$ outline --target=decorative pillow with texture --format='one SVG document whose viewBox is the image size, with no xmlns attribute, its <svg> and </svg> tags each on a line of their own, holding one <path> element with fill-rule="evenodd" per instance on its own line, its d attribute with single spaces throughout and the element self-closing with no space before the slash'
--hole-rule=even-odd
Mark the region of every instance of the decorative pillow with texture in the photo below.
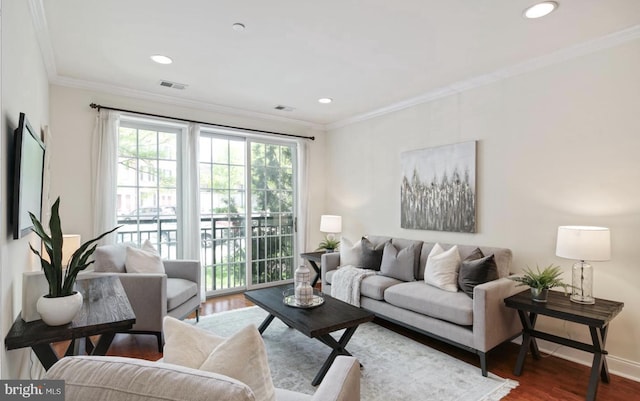
<svg viewBox="0 0 640 401">
<path fill-rule="evenodd" d="M 473 291 L 475 286 L 498 279 L 498 274 L 497 265 L 493 254 L 485 257 L 479 249 L 476 249 L 473 253 L 462 262 L 458 276 L 458 284 L 461 290 L 473 299 Z"/>
<path fill-rule="evenodd" d="M 384 248 L 380 270 L 380 274 L 389 277 L 404 281 L 414 281 L 415 244 L 413 244 L 403 249 L 399 250 L 390 242 L 386 242 Z"/>
<path fill-rule="evenodd" d="M 131 246 L 126 248 L 126 259 L 125 264 L 127 273 L 166 273 L 160 256 L 151 243 L 147 239 L 140 250 Z"/>
<path fill-rule="evenodd" d="M 375 245 L 365 237 L 362 237 L 361 241 L 362 253 L 362 257 L 360 261 L 360 266 L 355 265 L 366 269 L 370 269 L 378 271 L 380 268 L 382 260 L 384 247 L 386 242 Z"/>
<path fill-rule="evenodd" d="M 431 251 L 427 259 L 424 278 L 426 283 L 447 291 L 454 292 L 458 292 L 458 271 L 460 263 L 460 258 L 457 246 L 452 246 L 449 250 L 445 251 L 439 244 L 436 244 Z"/>
<path fill-rule="evenodd" d="M 260 334 L 254 325 L 248 325 L 215 348 L 200 367 L 201 370 L 222 374 L 240 381 L 248 385 L 253 391 L 257 401 L 275 401 L 275 389 L 271 377 L 265 346 Z"/>
<path fill-rule="evenodd" d="M 351 265 L 357 267 L 361 265 L 362 254 L 362 250 L 361 241 L 359 241 L 354 244 L 350 241 L 344 237 L 341 238 L 340 253 L 340 265 L 342 266 Z"/>
<path fill-rule="evenodd" d="M 125 273 L 126 249 L 129 244 L 116 244 L 114 245 L 105 245 L 97 247 L 93 255 L 95 261 L 94 264 L 94 271 L 97 272 Z"/>
<path fill-rule="evenodd" d="M 199 328 L 169 316 L 163 318 L 163 330 L 165 342 L 163 350 L 163 360 L 164 362 L 196 369 L 200 367 L 217 346 L 224 342 L 225 338 L 217 336 L 210 332 Z"/>
</svg>

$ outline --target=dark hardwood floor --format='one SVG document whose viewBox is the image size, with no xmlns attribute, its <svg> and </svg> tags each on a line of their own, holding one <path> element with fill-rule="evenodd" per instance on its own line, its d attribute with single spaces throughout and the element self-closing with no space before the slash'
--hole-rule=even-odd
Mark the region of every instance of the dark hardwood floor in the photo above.
<svg viewBox="0 0 640 401">
<path fill-rule="evenodd" d="M 576 401 L 585 399 L 590 368 L 552 356 L 544 357 L 536 362 L 529 354 L 526 361 L 523 373 L 520 377 L 514 376 L 512 372 L 518 352 L 517 344 L 508 343 L 497 347 L 488 354 L 489 371 L 501 377 L 517 380 L 520 384 L 503 400 L 512 401 Z M 118 334 L 114 340 L 108 354 L 154 360 L 161 358 L 162 354 L 157 352 L 157 345 L 155 337 L 151 335 L 138 335 Z M 611 384 L 600 383 L 597 396 L 597 401 L 627 401 L 640 398 L 640 383 L 611 374 Z M 377 323 L 431 347 L 439 350 L 475 366 L 479 366 L 479 359 L 473 354 L 383 321 L 376 320 Z M 253 305 L 241 294 L 210 298 L 201 308 L 201 316 L 245 307 Z M 58 348 L 63 349 L 64 343 Z"/>
</svg>

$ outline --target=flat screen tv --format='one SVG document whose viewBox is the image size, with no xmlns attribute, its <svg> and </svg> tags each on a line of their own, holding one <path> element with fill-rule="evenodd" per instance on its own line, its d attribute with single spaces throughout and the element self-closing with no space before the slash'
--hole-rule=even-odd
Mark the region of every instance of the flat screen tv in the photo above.
<svg viewBox="0 0 640 401">
<path fill-rule="evenodd" d="M 30 125 L 24 113 L 20 113 L 18 128 L 15 131 L 15 139 L 13 195 L 13 209 L 12 218 L 14 239 L 18 239 L 29 233 L 33 226 L 29 214 L 31 212 L 40 219 L 41 215 L 45 147 L 39 135 Z"/>
</svg>

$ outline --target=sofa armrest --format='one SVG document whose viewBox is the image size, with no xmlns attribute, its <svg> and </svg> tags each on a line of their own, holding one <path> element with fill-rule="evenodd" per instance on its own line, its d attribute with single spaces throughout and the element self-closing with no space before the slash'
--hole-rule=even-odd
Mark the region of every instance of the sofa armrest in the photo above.
<svg viewBox="0 0 640 401">
<path fill-rule="evenodd" d="M 484 352 L 488 351 L 499 344 L 514 337 L 521 332 L 522 328 L 515 309 L 507 308 L 504 304 L 504 299 L 510 296 L 522 291 L 513 280 L 506 278 L 501 278 L 474 287 L 473 316 L 474 348 Z"/>
<path fill-rule="evenodd" d="M 119 277 L 136 317 L 136 322 L 133 327 L 133 330 L 146 331 L 153 331 L 162 332 L 162 320 L 167 313 L 166 279 L 167 281 L 167 274 L 149 273 L 95 273 L 98 274 L 111 274 Z"/>
<path fill-rule="evenodd" d="M 324 253 L 321 257 L 321 269 L 322 287 L 323 289 L 327 288 L 328 283 L 326 281 L 326 273 L 329 271 L 336 270 L 340 264 L 340 252 L 332 252 L 330 253 Z"/>
<path fill-rule="evenodd" d="M 360 368 L 358 360 L 354 357 L 338 356 L 335 360 L 321 383 L 312 397 L 312 401 L 360 401 Z"/>
</svg>

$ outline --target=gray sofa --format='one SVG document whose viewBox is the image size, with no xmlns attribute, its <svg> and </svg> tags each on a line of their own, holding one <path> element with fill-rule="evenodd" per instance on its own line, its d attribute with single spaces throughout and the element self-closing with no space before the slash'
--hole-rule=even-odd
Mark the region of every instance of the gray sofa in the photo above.
<svg viewBox="0 0 640 401">
<path fill-rule="evenodd" d="M 476 286 L 473 290 L 473 299 L 461 291 L 454 293 L 424 283 L 424 274 L 427 258 L 435 243 L 379 236 L 368 236 L 370 243 L 377 245 L 390 241 L 397 249 L 404 249 L 412 244 L 416 244 L 414 275 L 415 281 L 403 281 L 378 274 L 364 278 L 361 284 L 360 306 L 372 312 L 378 317 L 403 326 L 475 353 L 479 356 L 482 375 L 487 376 L 487 362 L 486 353 L 496 346 L 517 336 L 522 330 L 515 311 L 504 306 L 503 299 L 521 291 L 509 277 L 513 253 L 509 249 L 466 245 L 458 245 L 460 257 L 464 259 L 478 247 L 486 255 L 494 254 L 498 272 L 498 279 Z M 340 265 L 340 253 L 325 253 L 322 257 L 322 291 L 330 295 L 332 278 Z M 453 246 L 449 244 L 439 244 L 446 250 Z"/>
<path fill-rule="evenodd" d="M 255 401 L 254 394 L 246 384 L 226 376 L 166 363 L 119 357 L 80 356 L 82 357 L 65 357 L 52 366 L 46 375 L 45 379 L 65 380 L 65 401 L 163 401 L 178 400 L 201 401 L 209 400 L 230 401 Z M 276 401 L 360 401 L 360 370 L 358 360 L 352 357 L 338 356 L 325 377 L 312 396 L 282 389 L 276 389 Z"/>
</svg>

